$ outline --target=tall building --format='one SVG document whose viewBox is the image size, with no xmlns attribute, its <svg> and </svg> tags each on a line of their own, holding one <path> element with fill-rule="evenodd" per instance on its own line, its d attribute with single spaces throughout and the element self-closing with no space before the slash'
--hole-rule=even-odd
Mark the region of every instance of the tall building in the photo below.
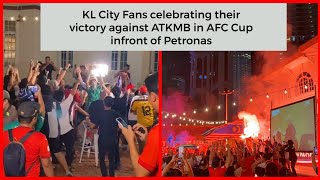
<svg viewBox="0 0 320 180">
<path fill-rule="evenodd" d="M 190 56 L 189 52 L 181 51 L 182 52 L 174 51 L 167 51 L 162 53 L 163 65 L 162 70 L 163 68 L 163 93 L 166 93 L 167 88 L 171 88 L 177 90 L 185 95 L 189 95 L 190 79 Z"/>
<path fill-rule="evenodd" d="M 233 76 L 233 89 L 234 91 L 233 96 L 233 100 L 232 105 L 234 106 L 232 109 L 233 114 L 237 113 L 238 111 L 237 104 L 239 104 L 239 97 L 245 93 L 244 88 L 245 84 L 244 79 L 252 75 L 252 71 L 251 58 L 252 52 L 236 51 L 234 52 L 228 52 L 230 53 L 230 57 L 232 60 L 232 64 L 233 72 L 232 70 Z"/>
<path fill-rule="evenodd" d="M 225 96 L 220 95 L 220 92 L 227 90 L 232 90 L 233 87 L 232 60 L 229 52 L 209 52 L 191 52 L 191 57 L 190 90 L 190 94 L 197 102 L 199 108 L 205 107 L 209 107 L 213 110 L 210 112 L 211 116 L 210 121 L 218 121 L 225 120 Z M 232 108 L 232 104 L 228 103 L 228 118 L 230 121 L 232 114 L 229 108 Z M 229 97 L 229 102 L 233 101 Z M 220 108 L 216 107 L 220 106 Z"/>
<path fill-rule="evenodd" d="M 299 46 L 305 43 L 309 40 L 317 36 L 318 32 L 318 3 L 301 3 L 295 4 L 289 3 L 291 4 L 287 4 L 287 8 L 288 38 L 288 44 L 286 52 L 280 52 L 278 55 L 274 54 L 272 56 L 280 60 L 286 59 L 286 57 L 289 57 L 294 54 Z M 271 52 L 254 52 L 252 55 L 252 75 L 258 75 L 262 73 L 263 67 L 265 64 L 265 59 L 262 54 L 273 53 Z"/>
<path fill-rule="evenodd" d="M 290 34 L 291 32 L 290 40 L 294 44 L 299 46 L 304 43 L 316 36 L 318 33 L 318 4 L 314 3 L 306 3 L 302 4 L 298 3 L 300 4 L 288 4 L 287 9 L 287 20 L 289 25 L 291 25 L 289 32 Z"/>
</svg>

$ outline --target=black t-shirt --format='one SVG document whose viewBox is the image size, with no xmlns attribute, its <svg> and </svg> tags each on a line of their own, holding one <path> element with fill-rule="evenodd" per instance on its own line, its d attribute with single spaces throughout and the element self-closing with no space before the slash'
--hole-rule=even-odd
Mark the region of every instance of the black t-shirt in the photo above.
<svg viewBox="0 0 320 180">
<path fill-rule="evenodd" d="M 48 64 L 50 65 L 47 65 L 47 67 L 42 71 L 41 72 L 42 75 L 46 75 L 46 71 L 48 71 L 49 72 L 47 78 L 51 80 L 52 80 L 52 71 L 55 71 L 54 66 L 52 64 Z M 43 64 L 45 65 L 42 65 L 42 67 L 46 65 L 47 64 Z"/>
<path fill-rule="evenodd" d="M 99 128 L 98 135 L 99 133 L 99 147 L 100 145 L 107 146 L 112 146 L 116 144 L 117 142 L 118 127 L 118 123 L 116 122 L 116 118 L 120 117 L 119 116 L 117 112 L 113 110 L 104 110 L 103 114 L 103 118 L 97 118 L 97 122 L 95 123 Z M 101 145 L 100 143 L 101 141 Z"/>
<path fill-rule="evenodd" d="M 126 120 L 127 120 L 127 94 L 124 95 L 124 96 L 120 98 L 121 97 L 115 98 L 115 100 L 114 104 L 112 108 L 113 109 L 120 114 L 123 119 Z"/>
<path fill-rule="evenodd" d="M 99 121 L 100 121 L 104 119 L 104 104 L 102 100 L 99 100 L 92 102 L 89 107 L 88 114 L 89 112 L 91 122 L 95 124 Z"/>
</svg>

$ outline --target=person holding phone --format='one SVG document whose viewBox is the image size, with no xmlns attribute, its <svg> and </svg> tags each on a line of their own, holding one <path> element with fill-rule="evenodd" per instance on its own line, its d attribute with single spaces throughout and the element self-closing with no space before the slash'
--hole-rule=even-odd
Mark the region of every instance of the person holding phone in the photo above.
<svg viewBox="0 0 320 180">
<path fill-rule="evenodd" d="M 128 142 L 130 153 L 131 160 L 136 176 L 140 177 L 155 176 L 160 176 L 158 169 L 159 155 L 161 147 L 160 146 L 160 138 L 161 140 L 159 129 L 159 124 L 155 125 L 150 131 L 151 132 L 147 133 L 147 128 L 143 127 L 138 124 L 132 127 L 129 124 L 128 128 L 123 127 L 120 123 L 118 125 L 122 132 Z M 147 87 L 149 93 L 148 100 L 155 112 L 158 112 L 159 108 L 158 85 L 158 73 L 154 73 L 146 78 L 145 83 Z M 135 134 L 139 135 L 141 140 L 146 141 L 146 143 L 142 153 L 139 155 L 138 151 L 135 144 Z M 140 127 L 144 129 L 145 133 L 139 131 Z"/>
</svg>

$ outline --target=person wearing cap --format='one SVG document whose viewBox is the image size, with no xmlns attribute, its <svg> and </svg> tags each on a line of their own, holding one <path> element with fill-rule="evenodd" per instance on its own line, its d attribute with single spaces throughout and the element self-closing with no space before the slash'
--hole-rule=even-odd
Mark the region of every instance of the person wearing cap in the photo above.
<svg viewBox="0 0 320 180">
<path fill-rule="evenodd" d="M 117 125 L 121 130 L 123 134 L 128 142 L 130 153 L 131 160 L 135 174 L 139 177 L 156 176 L 160 176 L 158 169 L 159 158 L 160 148 L 161 150 L 160 143 L 160 130 L 158 124 L 154 125 L 148 133 L 146 128 L 137 124 L 131 128 L 130 124 L 127 129 L 120 124 Z M 146 86 L 148 90 L 149 95 L 148 96 L 148 100 L 152 107 L 156 113 L 159 111 L 158 83 L 158 72 L 147 77 L 145 81 Z M 146 141 L 146 143 L 144 147 L 143 152 L 139 155 L 135 142 L 135 138 L 136 134 L 139 135 L 141 140 Z M 143 133 L 138 130 L 141 128 L 143 128 L 145 132 Z"/>
<path fill-rule="evenodd" d="M 26 154 L 26 169 L 31 168 L 26 177 L 40 177 L 40 166 L 41 164 L 47 177 L 52 177 L 54 174 L 50 157 L 50 150 L 46 136 L 39 132 L 34 132 L 23 144 Z M 36 102 L 29 101 L 21 104 L 18 108 L 18 115 L 19 127 L 12 129 L 13 139 L 19 140 L 29 132 L 33 130 L 37 123 L 38 116 L 43 113 L 42 105 Z M 8 131 L 4 131 L 4 139 L 3 143 L 6 147 L 10 142 L 9 138 Z"/>
<path fill-rule="evenodd" d="M 3 93 L 3 111 L 4 127 L 5 125 L 6 124 L 12 122 L 18 118 L 17 112 L 15 106 L 14 106 L 11 104 L 10 95 L 7 91 L 4 90 Z"/>
</svg>

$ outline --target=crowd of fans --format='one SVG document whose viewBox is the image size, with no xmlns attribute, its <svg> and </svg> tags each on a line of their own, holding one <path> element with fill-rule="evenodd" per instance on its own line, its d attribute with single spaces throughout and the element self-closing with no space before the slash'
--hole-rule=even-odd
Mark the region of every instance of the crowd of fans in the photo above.
<svg viewBox="0 0 320 180">
<path fill-rule="evenodd" d="M 293 141 L 284 142 L 278 143 L 274 141 L 272 144 L 270 140 L 254 140 L 251 138 L 243 140 L 224 140 L 216 141 L 208 147 L 205 146 L 193 148 L 184 148 L 183 155 L 179 154 L 178 145 L 175 147 L 164 146 L 162 151 L 163 155 L 162 164 L 162 176 L 171 177 L 183 176 L 194 177 L 265 177 L 284 177 L 297 176 L 295 166 L 297 162 L 297 157 Z M 314 169 L 317 174 L 317 169 L 314 153 L 312 157 Z"/>
<path fill-rule="evenodd" d="M 147 77 L 144 85 L 136 89 L 130 80 L 129 65 L 125 65 L 124 69 L 115 74 L 116 83 L 112 85 L 104 82 L 103 76 L 93 76 L 94 65 L 83 65 L 79 67 L 74 67 L 73 71 L 74 83 L 68 84 L 64 79 L 67 72 L 72 71 L 69 64 L 62 68 L 58 68 L 48 56 L 43 63 L 30 60 L 29 74 L 21 79 L 17 67 L 9 66 L 4 79 L 3 95 L 4 129 L 4 147 L 8 146 L 10 142 L 24 139 L 23 146 L 26 154 L 25 171 L 25 176 L 33 177 L 42 176 L 54 176 L 53 163 L 59 164 L 63 167 L 66 176 L 73 176 L 75 153 L 75 144 L 77 140 L 86 142 L 89 147 L 93 142 L 93 133 L 99 134 L 98 145 L 100 167 L 102 176 L 115 176 L 115 171 L 121 167 L 119 148 L 119 142 L 126 144 L 129 149 L 134 172 L 138 176 L 153 176 L 157 171 L 157 167 L 159 148 L 159 132 L 157 116 L 158 110 L 158 73 L 153 74 Z M 9 155 L 5 158 L 4 169 L 6 176 L 14 176 L 14 172 L 9 172 L 13 165 L 7 162 Z M 88 128 L 88 139 L 83 139 L 83 128 Z M 125 124 L 118 123 L 117 118 L 122 118 Z M 105 161 L 105 155 L 108 155 L 108 169 Z M 53 71 L 57 71 L 57 76 L 53 78 Z M 28 138 L 23 138 L 28 134 Z"/>
</svg>

